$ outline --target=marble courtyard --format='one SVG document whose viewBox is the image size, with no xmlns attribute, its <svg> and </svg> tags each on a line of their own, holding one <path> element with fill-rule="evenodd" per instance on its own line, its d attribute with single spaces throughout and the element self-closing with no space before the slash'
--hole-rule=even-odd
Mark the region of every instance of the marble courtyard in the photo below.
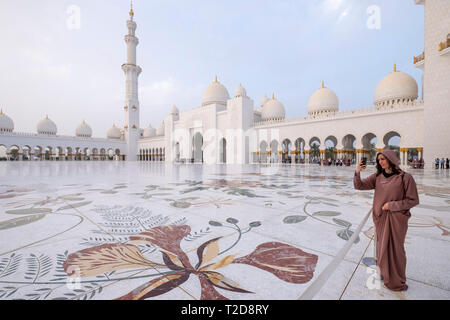
<svg viewBox="0 0 450 320">
<path fill-rule="evenodd" d="M 310 286 L 317 288 L 312 299 L 450 299 L 450 278 L 448 274 L 450 230 L 450 203 L 449 170 L 411 170 L 419 189 L 420 205 L 413 208 L 406 240 L 408 291 L 396 294 L 381 286 L 371 286 L 371 270 L 361 262 L 364 257 L 373 257 L 373 230 L 371 218 L 365 223 L 350 250 L 324 283 L 315 281 L 346 244 L 370 210 L 373 192 L 355 191 L 352 182 L 354 167 L 325 167 L 310 165 L 277 165 L 273 166 L 172 164 L 135 162 L 0 162 L 0 299 L 125 299 L 136 298 L 196 300 L 203 299 L 255 300 L 260 299 L 299 299 Z M 366 176 L 375 169 L 371 168 L 361 175 Z"/>
</svg>

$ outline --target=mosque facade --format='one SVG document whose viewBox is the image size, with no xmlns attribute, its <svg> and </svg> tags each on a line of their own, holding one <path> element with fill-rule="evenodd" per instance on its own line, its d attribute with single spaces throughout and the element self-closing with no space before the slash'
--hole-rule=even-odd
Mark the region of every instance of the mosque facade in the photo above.
<svg viewBox="0 0 450 320">
<path fill-rule="evenodd" d="M 140 107 L 138 95 L 138 78 L 143 69 L 137 64 L 136 51 L 139 41 L 135 33 L 137 26 L 132 8 L 127 23 L 128 33 L 125 37 L 127 48 L 127 62 L 121 66 L 125 76 L 126 91 L 124 105 L 124 121 L 122 129 L 114 125 L 108 130 L 106 139 L 92 138 L 92 130 L 84 120 L 77 128 L 75 136 L 59 136 L 54 122 L 47 117 L 38 123 L 36 133 L 15 133 L 13 120 L 0 111 L 0 145 L 6 149 L 6 158 L 17 160 L 110 160 L 174 162 L 215 164 L 220 163 L 307 163 L 315 159 L 335 158 L 359 160 L 362 156 L 373 157 L 373 153 L 388 147 L 390 139 L 398 136 L 401 165 L 407 165 L 408 155 L 414 154 L 418 158 L 424 158 L 426 165 L 431 165 L 435 157 L 450 157 L 450 144 L 447 140 L 450 134 L 450 22 L 450 2 L 446 0 L 415 0 L 416 4 L 425 6 L 425 41 L 424 52 L 413 59 L 414 66 L 423 70 L 422 99 L 419 99 L 419 89 L 415 79 L 395 67 L 375 88 L 373 106 L 343 111 L 339 111 L 339 100 L 336 94 L 323 83 L 308 101 L 308 115 L 286 119 L 284 106 L 273 94 L 271 98 L 265 97 L 257 104 L 248 96 L 244 87 L 240 84 L 231 95 L 225 86 L 216 78 L 203 92 L 201 106 L 181 112 L 174 105 L 165 120 L 155 128 L 150 125 L 144 129 L 140 125 Z"/>
</svg>

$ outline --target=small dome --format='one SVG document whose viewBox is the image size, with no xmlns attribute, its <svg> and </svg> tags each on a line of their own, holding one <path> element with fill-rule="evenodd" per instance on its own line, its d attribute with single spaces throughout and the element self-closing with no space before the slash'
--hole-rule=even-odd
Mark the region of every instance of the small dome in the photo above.
<svg viewBox="0 0 450 320">
<path fill-rule="evenodd" d="M 41 120 L 37 125 L 37 130 L 38 134 L 56 135 L 57 131 L 57 127 L 55 123 L 51 120 L 48 118 L 48 114 L 45 119 Z"/>
<path fill-rule="evenodd" d="M 174 105 L 171 110 L 171 114 L 173 114 L 178 115 L 179 113 L 179 111 L 177 107 L 175 106 L 177 105 Z"/>
<path fill-rule="evenodd" d="M 202 106 L 204 106 L 215 103 L 218 104 L 226 105 L 227 102 L 230 98 L 228 91 L 219 81 L 218 83 L 217 76 L 215 80 L 215 81 L 206 88 L 203 94 L 202 99 Z"/>
<path fill-rule="evenodd" d="M 262 108 L 262 113 L 261 118 L 263 121 L 268 120 L 280 120 L 285 118 L 285 109 L 282 103 L 275 99 L 274 95 L 273 98 L 267 102 L 266 102 Z"/>
<path fill-rule="evenodd" d="M 261 100 L 260 105 L 262 108 L 266 102 L 270 101 L 270 100 L 267 96 L 266 94 Z"/>
<path fill-rule="evenodd" d="M 310 98 L 308 104 L 308 112 L 310 115 L 322 112 L 337 112 L 339 109 L 339 101 L 337 95 L 333 91 L 325 87 L 323 83 L 321 88 L 316 91 Z"/>
<path fill-rule="evenodd" d="M 164 121 L 157 127 L 156 131 L 156 135 L 159 136 L 164 136 L 165 134 L 165 125 Z"/>
<path fill-rule="evenodd" d="M 76 136 L 79 137 L 92 137 L 92 130 L 90 126 L 83 120 L 83 122 L 77 126 L 76 131 Z"/>
<path fill-rule="evenodd" d="M 143 135 L 144 136 L 142 137 L 147 138 L 155 136 L 156 132 L 156 131 L 151 125 L 151 124 L 144 130 Z"/>
<path fill-rule="evenodd" d="M 241 84 L 236 88 L 235 93 L 235 98 L 238 97 L 242 97 L 246 98 L 247 96 L 246 90 Z"/>
<path fill-rule="evenodd" d="M 414 78 L 407 74 L 396 70 L 396 66 L 394 66 L 394 71 L 387 75 L 377 86 L 375 90 L 374 99 L 374 104 L 379 105 L 385 102 L 394 101 L 399 99 L 404 100 L 404 99 L 412 101 L 416 100 L 418 97 L 418 87 L 417 83 Z"/>
<path fill-rule="evenodd" d="M 256 108 L 255 111 L 263 113 L 262 112 L 264 104 L 268 102 L 269 101 L 271 100 L 266 96 L 268 95 L 266 95 L 261 99 L 260 106 L 261 107 Z"/>
<path fill-rule="evenodd" d="M 14 124 L 11 118 L 5 114 L 4 114 L 2 110 L 0 110 L 0 132 L 12 132 L 14 129 Z"/>
<path fill-rule="evenodd" d="M 107 138 L 110 139 L 120 139 L 121 137 L 121 132 L 119 128 L 117 128 L 113 123 L 113 125 L 109 130 L 108 128 L 107 134 Z"/>
</svg>

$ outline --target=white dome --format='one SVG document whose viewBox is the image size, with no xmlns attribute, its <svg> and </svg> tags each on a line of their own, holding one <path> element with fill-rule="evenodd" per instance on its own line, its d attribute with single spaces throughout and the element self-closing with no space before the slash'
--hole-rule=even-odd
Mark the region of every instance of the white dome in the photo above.
<svg viewBox="0 0 450 320">
<path fill-rule="evenodd" d="M 177 105 L 174 105 L 171 110 L 171 114 L 173 114 L 178 115 L 179 113 L 179 111 L 177 107 L 175 106 Z"/>
<path fill-rule="evenodd" d="M 266 94 L 261 100 L 260 105 L 262 108 L 266 102 L 270 101 L 270 100 L 267 96 Z"/>
<path fill-rule="evenodd" d="M 107 138 L 110 139 L 120 139 L 121 137 L 121 132 L 119 128 L 117 128 L 113 123 L 113 125 L 109 130 L 108 128 L 107 134 Z"/>
<path fill-rule="evenodd" d="M 83 122 L 77 126 L 76 131 L 76 136 L 79 137 L 92 137 L 92 130 L 90 126 L 83 120 Z"/>
<path fill-rule="evenodd" d="M 313 114 L 323 112 L 337 112 L 339 109 L 339 102 L 338 98 L 334 92 L 328 88 L 323 86 L 313 94 L 310 98 L 308 104 L 308 113 Z"/>
<path fill-rule="evenodd" d="M 241 84 L 236 88 L 235 93 L 235 98 L 238 97 L 245 97 L 246 99 L 247 95 L 246 90 Z"/>
<path fill-rule="evenodd" d="M 143 134 L 144 138 L 147 138 L 155 136 L 156 132 L 156 131 L 151 125 L 151 124 L 145 129 Z"/>
<path fill-rule="evenodd" d="M 393 72 L 387 75 L 377 86 L 375 90 L 374 99 L 374 104 L 378 105 L 384 102 L 401 99 L 401 100 L 405 99 L 415 101 L 418 97 L 418 87 L 417 83 L 414 78 L 407 74 L 402 72 L 398 72 L 395 67 Z"/>
<path fill-rule="evenodd" d="M 262 108 L 262 113 L 261 118 L 263 121 L 268 120 L 277 120 L 284 119 L 285 117 L 285 109 L 282 103 L 281 103 L 273 97 L 272 99 L 265 103 L 263 107 Z"/>
<path fill-rule="evenodd" d="M 45 134 L 52 135 L 56 135 L 57 131 L 57 127 L 55 123 L 51 120 L 48 118 L 48 114 L 45 119 L 41 120 L 37 125 L 37 130 L 38 134 Z"/>
<path fill-rule="evenodd" d="M 203 94 L 202 99 L 202 106 L 206 106 L 207 105 L 216 103 L 219 104 L 226 105 L 227 100 L 230 99 L 229 94 L 226 88 L 219 82 L 218 83 L 217 76 L 215 80 L 215 81 L 206 88 Z"/>
<path fill-rule="evenodd" d="M 156 135 L 159 136 L 164 136 L 165 134 L 165 126 L 164 121 L 157 127 L 156 131 Z"/>
<path fill-rule="evenodd" d="M 262 113 L 263 107 L 266 102 L 270 101 L 270 100 L 267 96 L 266 94 L 261 100 L 260 105 L 260 107 L 256 108 L 255 111 L 260 112 Z"/>
<path fill-rule="evenodd" d="M 2 110 L 0 110 L 0 132 L 12 132 L 14 129 L 14 124 L 11 118 L 4 114 Z"/>
</svg>

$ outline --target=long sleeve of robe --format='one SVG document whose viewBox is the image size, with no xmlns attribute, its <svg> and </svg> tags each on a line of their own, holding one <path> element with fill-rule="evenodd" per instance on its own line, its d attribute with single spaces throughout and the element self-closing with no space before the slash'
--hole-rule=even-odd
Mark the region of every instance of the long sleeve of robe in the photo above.
<svg viewBox="0 0 450 320">
<path fill-rule="evenodd" d="M 410 209 L 420 203 L 416 185 L 412 175 L 402 172 L 387 178 L 382 174 L 377 176 L 374 174 L 365 179 L 361 179 L 360 174 L 355 173 L 354 178 L 354 187 L 358 190 L 368 190 L 375 189 L 373 204 L 373 220 L 377 237 L 377 264 L 383 277 L 385 286 L 392 290 L 397 291 L 407 290 L 405 269 L 406 271 L 406 253 L 404 248 L 404 244 L 408 226 L 408 220 L 411 216 Z M 388 203 L 389 210 L 382 210 L 383 205 Z"/>
</svg>

